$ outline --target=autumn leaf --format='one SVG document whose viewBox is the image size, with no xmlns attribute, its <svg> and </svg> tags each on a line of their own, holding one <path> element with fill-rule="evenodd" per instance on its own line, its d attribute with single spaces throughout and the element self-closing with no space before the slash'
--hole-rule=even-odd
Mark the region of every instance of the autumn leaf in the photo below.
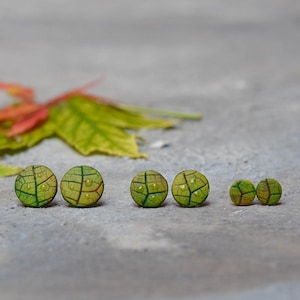
<svg viewBox="0 0 300 300">
<path fill-rule="evenodd" d="M 51 118 L 56 127 L 56 133 L 59 136 L 83 155 L 88 155 L 97 152 L 105 154 L 120 156 L 128 156 L 134 158 L 145 157 L 145 154 L 139 152 L 136 142 L 136 138 L 134 134 L 130 134 L 123 129 L 156 128 L 168 128 L 174 126 L 174 122 L 172 121 L 150 118 L 137 114 L 125 111 L 115 106 L 109 106 L 88 100 L 81 96 L 72 98 L 68 101 L 51 109 Z"/>
<path fill-rule="evenodd" d="M 187 114 L 144 108 L 122 104 L 119 102 L 102 96 L 87 94 L 86 90 L 100 81 L 95 81 L 72 90 L 50 100 L 43 104 L 36 103 L 34 99 L 34 92 L 29 88 L 14 84 L 0 82 L 0 88 L 18 100 L 18 103 L 0 110 L 0 150 L 2 154 L 17 150 L 20 151 L 33 146 L 48 137 L 59 137 L 83 155 L 97 153 L 116 156 L 125 156 L 133 158 L 146 157 L 145 153 L 139 152 L 136 134 L 129 131 L 145 128 L 169 128 L 175 126 L 176 121 L 168 119 L 160 119 L 146 116 L 147 113 L 185 119 L 200 119 L 200 114 Z"/>
<path fill-rule="evenodd" d="M 18 167 L 10 166 L 0 164 L 0 177 L 3 177 L 12 176 L 16 175 L 22 171 L 23 169 Z"/>
</svg>

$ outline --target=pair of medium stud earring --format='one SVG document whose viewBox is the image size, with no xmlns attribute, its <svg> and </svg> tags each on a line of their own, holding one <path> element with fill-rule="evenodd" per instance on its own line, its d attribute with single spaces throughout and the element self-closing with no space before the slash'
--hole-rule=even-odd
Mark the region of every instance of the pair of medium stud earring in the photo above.
<svg viewBox="0 0 300 300">
<path fill-rule="evenodd" d="M 201 205 L 207 198 L 209 193 L 209 183 L 205 175 L 195 170 L 184 170 L 176 175 L 173 181 L 171 190 L 174 199 L 180 206 L 187 207 L 193 207 Z M 158 172 L 152 170 L 149 170 L 138 173 L 133 179 L 130 186 L 131 195 L 136 204 L 142 207 L 157 207 L 161 205 L 166 198 L 168 193 L 168 184 L 166 179 Z"/>
<path fill-rule="evenodd" d="M 265 178 L 258 183 L 256 187 L 254 185 L 250 180 L 243 179 L 235 181 L 231 186 L 229 190 L 229 194 L 232 201 L 235 205 L 242 206 L 251 205 L 255 198 L 256 195 L 261 204 L 266 205 L 274 205 L 278 204 L 282 194 L 282 188 L 279 182 L 272 178 Z"/>
<path fill-rule="evenodd" d="M 77 207 L 89 207 L 94 205 L 101 197 L 104 189 L 104 183 L 101 175 L 95 168 L 88 166 L 75 166 L 66 172 L 62 178 L 60 184 L 61 193 L 64 199 L 71 205 Z M 15 183 L 15 191 L 17 196 L 24 206 L 33 207 L 43 207 L 49 204 L 54 198 L 57 192 L 57 180 L 55 175 L 48 167 L 40 165 L 32 165 L 24 169 L 17 177 Z"/>
</svg>

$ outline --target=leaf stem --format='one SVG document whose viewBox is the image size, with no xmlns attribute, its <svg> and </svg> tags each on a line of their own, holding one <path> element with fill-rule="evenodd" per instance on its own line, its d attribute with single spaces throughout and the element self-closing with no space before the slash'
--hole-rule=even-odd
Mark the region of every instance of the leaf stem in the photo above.
<svg viewBox="0 0 300 300">
<path fill-rule="evenodd" d="M 197 120 L 201 119 L 202 118 L 201 114 L 189 113 L 184 113 L 180 112 L 163 110 L 137 106 L 133 105 L 121 104 L 117 104 L 118 107 L 131 112 L 138 113 L 147 113 L 151 114 L 164 116 L 168 117 L 172 117 L 180 119 Z"/>
</svg>

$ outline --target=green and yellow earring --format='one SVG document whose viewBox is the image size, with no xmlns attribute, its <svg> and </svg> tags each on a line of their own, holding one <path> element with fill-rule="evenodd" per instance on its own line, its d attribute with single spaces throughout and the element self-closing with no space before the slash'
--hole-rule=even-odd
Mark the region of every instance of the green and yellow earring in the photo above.
<svg viewBox="0 0 300 300">
<path fill-rule="evenodd" d="M 281 197 L 282 193 L 282 188 L 279 182 L 276 180 L 272 178 L 265 178 L 259 182 L 256 188 L 256 194 L 259 201 L 264 205 L 276 205 L 279 201 Z"/>
<path fill-rule="evenodd" d="M 256 195 L 256 190 L 254 184 L 250 181 L 245 179 L 241 179 L 236 181 L 230 186 L 229 193 L 230 197 L 233 203 L 238 206 L 245 206 L 250 205 L 253 201 Z"/>
<path fill-rule="evenodd" d="M 152 208 L 160 206 L 167 196 L 168 192 L 168 184 L 165 178 L 159 173 L 155 171 L 151 170 L 147 170 L 139 173 L 133 178 L 130 187 L 130 191 L 132 198 L 136 204 L 142 207 L 147 208 Z"/>
<path fill-rule="evenodd" d="M 173 181 L 172 186 L 172 193 L 175 200 L 179 204 L 184 207 L 195 207 L 200 205 L 207 199 L 209 192 L 209 183 L 206 177 L 201 173 L 195 170 L 184 170 L 176 175 Z"/>
<path fill-rule="evenodd" d="M 60 185 L 61 193 L 65 201 L 66 201 L 71 205 L 75 207 L 90 207 L 94 205 L 101 197 L 103 193 L 104 189 L 104 184 L 103 179 L 100 173 L 94 168 L 89 166 L 84 165 L 82 166 L 76 166 L 67 171 L 64 175 L 61 181 Z"/>
<path fill-rule="evenodd" d="M 57 192 L 57 181 L 56 177 L 52 171 L 47 167 L 40 165 L 33 165 L 25 168 L 17 177 L 15 181 L 15 191 L 18 198 L 23 204 L 24 206 L 31 207 L 43 207 L 50 203 L 54 198 Z"/>
</svg>

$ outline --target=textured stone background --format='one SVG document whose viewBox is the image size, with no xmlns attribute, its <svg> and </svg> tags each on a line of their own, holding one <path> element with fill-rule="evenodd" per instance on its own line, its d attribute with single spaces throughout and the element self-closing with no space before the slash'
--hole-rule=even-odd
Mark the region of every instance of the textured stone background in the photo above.
<svg viewBox="0 0 300 300">
<path fill-rule="evenodd" d="M 300 292 L 300 204 L 299 200 L 300 184 L 300 6 L 297 0 L 232 0 L 182 1 L 166 0 L 140 1 L 136 0 L 112 1 L 30 0 L 22 1 L 0 1 L 0 80 L 18 82 L 35 87 L 40 101 L 101 76 L 107 77 L 104 83 L 92 91 L 130 103 L 189 112 L 200 111 L 204 117 L 201 122 L 185 122 L 172 130 L 141 131 L 148 142 L 140 149 L 150 154 L 148 160 L 134 160 L 100 156 L 82 157 L 59 140 L 48 140 L 25 152 L 1 158 L 4 163 L 25 166 L 35 163 L 48 165 L 59 179 L 71 166 L 89 163 L 101 171 L 106 185 L 101 205 L 90 209 L 69 208 L 58 193 L 53 205 L 44 209 L 23 208 L 18 202 L 13 190 L 14 178 L 0 179 L 0 292 L 2 300 L 37 299 L 209 299 L 296 299 Z M 130 198 L 129 185 L 134 175 L 145 169 L 155 169 L 163 174 L 171 184 L 173 177 L 182 169 L 197 169 L 207 175 L 212 189 L 205 206 L 193 209 L 184 209 L 177 206 L 169 193 L 165 206 L 157 209 L 142 209 L 135 206 Z M 228 197 L 228 187 L 237 178 L 247 178 L 256 182 L 265 177 L 275 177 L 281 182 L 284 190 L 282 205 L 266 207 L 257 204 L 247 207 L 234 207 Z M 155 141 L 167 142 L 170 146 L 162 149 L 150 148 Z M 1 105 L 7 103 L 7 98 L 1 94 Z"/>
</svg>

